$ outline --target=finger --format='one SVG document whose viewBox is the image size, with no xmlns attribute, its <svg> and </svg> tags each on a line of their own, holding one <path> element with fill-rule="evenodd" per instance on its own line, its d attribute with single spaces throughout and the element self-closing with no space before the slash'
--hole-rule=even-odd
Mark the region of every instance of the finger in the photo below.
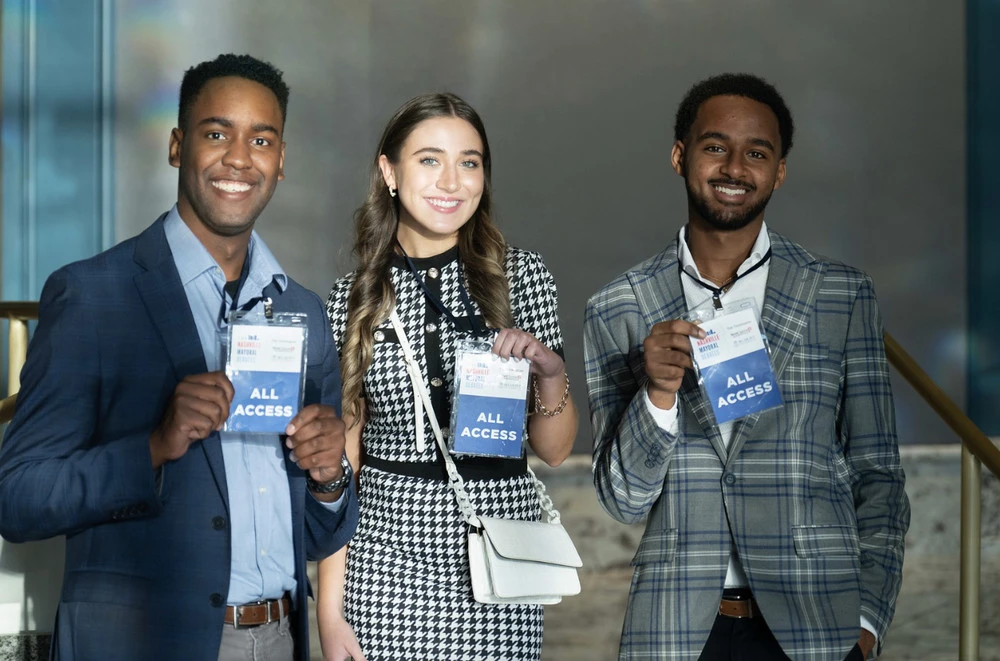
<svg viewBox="0 0 1000 661">
<path fill-rule="evenodd" d="M 287 426 L 285 432 L 288 436 L 292 436 L 296 434 L 298 430 L 317 419 L 326 418 L 330 418 L 339 419 L 334 409 L 328 405 L 316 404 L 311 404 L 302 408 L 292 419 Z"/>
<path fill-rule="evenodd" d="M 518 332 L 514 329 L 502 329 L 498 335 L 494 343 L 493 352 L 503 358 L 507 358 L 511 357 L 511 353 L 516 341 Z"/>
<path fill-rule="evenodd" d="M 669 334 L 673 333 L 686 336 L 702 338 L 705 337 L 705 331 L 698 325 L 688 321 L 680 319 L 676 319 L 654 324 L 650 330 L 650 336 L 654 335 Z"/>
<path fill-rule="evenodd" d="M 202 396 L 185 392 L 176 393 L 172 403 L 173 415 L 180 420 L 191 420 L 193 415 L 201 416 L 209 421 L 213 429 L 219 426 L 228 418 L 230 403 L 223 398 L 220 391 L 216 390 L 212 396 Z"/>
</svg>

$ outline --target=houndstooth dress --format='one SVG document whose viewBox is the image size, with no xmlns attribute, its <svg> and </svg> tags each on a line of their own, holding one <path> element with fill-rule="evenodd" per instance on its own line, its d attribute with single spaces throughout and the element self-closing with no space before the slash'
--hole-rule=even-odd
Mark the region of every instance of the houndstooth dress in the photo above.
<svg viewBox="0 0 1000 661">
<path fill-rule="evenodd" d="M 467 556 L 466 527 L 444 475 L 444 470 L 427 416 L 422 420 L 426 449 L 416 451 L 413 395 L 396 334 L 387 320 L 374 331 L 374 357 L 363 382 L 367 418 L 362 437 L 364 457 L 360 476 L 360 521 L 348 551 L 344 608 L 368 661 L 394 661 L 401 659 L 496 660 L 539 660 L 542 641 L 542 608 L 536 605 L 484 605 L 473 600 Z M 442 428 L 448 427 L 454 367 L 454 348 L 460 332 L 430 304 L 403 258 L 395 260 L 391 276 L 397 299 L 397 310 L 419 364 Z M 510 247 L 506 256 L 514 324 L 561 354 L 563 341 L 558 323 L 556 288 L 552 277 L 538 254 Z M 523 471 L 524 460 L 478 459 L 458 462 L 466 478 L 465 485 L 478 515 L 536 520 L 542 515 L 531 480 Z M 458 286 L 459 268 L 457 247 L 436 257 L 412 260 L 419 276 L 465 326 L 469 321 Z M 334 284 L 327 310 L 338 347 L 342 347 L 352 273 Z M 437 478 L 407 474 L 416 461 L 431 469 Z M 506 467 L 505 477 L 491 477 L 497 465 Z"/>
</svg>

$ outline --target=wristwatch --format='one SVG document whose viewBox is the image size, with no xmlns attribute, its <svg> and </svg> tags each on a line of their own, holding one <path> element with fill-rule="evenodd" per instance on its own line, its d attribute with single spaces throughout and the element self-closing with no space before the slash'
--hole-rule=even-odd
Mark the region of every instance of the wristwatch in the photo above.
<svg viewBox="0 0 1000 661">
<path fill-rule="evenodd" d="M 341 477 L 326 483 L 319 483 L 312 478 L 310 472 L 306 470 L 306 481 L 308 489 L 314 493 L 321 494 L 327 494 L 334 493 L 346 487 L 350 482 L 353 476 L 353 471 L 350 463 L 345 454 L 342 455 L 341 462 L 343 473 Z"/>
</svg>

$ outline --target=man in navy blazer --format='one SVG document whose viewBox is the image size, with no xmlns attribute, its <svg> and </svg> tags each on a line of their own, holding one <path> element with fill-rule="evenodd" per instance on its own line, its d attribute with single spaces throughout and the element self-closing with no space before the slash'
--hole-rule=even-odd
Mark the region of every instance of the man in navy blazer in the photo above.
<svg viewBox="0 0 1000 661">
<path fill-rule="evenodd" d="M 170 138 L 169 162 L 179 169 L 178 204 L 139 235 L 95 257 L 61 268 L 48 279 L 41 297 L 39 321 L 22 374 L 17 410 L 0 449 L 0 535 L 12 542 L 67 536 L 65 575 L 54 632 L 52 659 L 136 660 L 141 659 L 308 659 L 307 560 L 325 557 L 347 543 L 357 523 L 357 500 L 345 460 L 338 357 L 320 299 L 286 276 L 252 227 L 283 176 L 283 130 L 288 93 L 279 71 L 253 57 L 226 55 L 188 70 L 181 87 L 179 121 Z M 220 346 L 230 309 L 258 310 L 266 304 L 274 311 L 309 315 L 304 404 L 282 434 L 246 436 L 222 431 L 235 395 Z"/>
</svg>

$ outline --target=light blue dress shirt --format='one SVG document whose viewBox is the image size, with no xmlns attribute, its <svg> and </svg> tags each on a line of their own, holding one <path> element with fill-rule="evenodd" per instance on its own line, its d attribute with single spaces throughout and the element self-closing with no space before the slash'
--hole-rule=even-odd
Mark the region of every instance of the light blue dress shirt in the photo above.
<svg viewBox="0 0 1000 661">
<path fill-rule="evenodd" d="M 222 432 L 221 436 L 228 492 L 231 533 L 231 570 L 228 605 L 237 605 L 259 600 L 279 598 L 285 591 L 295 592 L 294 546 L 292 528 L 290 491 L 279 435 L 254 435 Z M 164 224 L 165 234 L 198 331 L 209 372 L 224 369 L 225 359 L 222 348 L 227 329 L 225 321 L 219 317 L 224 302 L 227 313 L 233 304 L 231 298 L 225 291 L 225 274 L 208 251 L 181 218 L 175 206 L 167 215 Z M 248 249 L 249 273 L 238 294 L 237 307 L 242 307 L 252 299 L 261 297 L 263 289 L 273 282 L 280 292 L 287 288 L 287 276 L 259 236 L 253 231 Z M 342 503 L 342 499 L 327 506 L 336 511 Z"/>
</svg>

